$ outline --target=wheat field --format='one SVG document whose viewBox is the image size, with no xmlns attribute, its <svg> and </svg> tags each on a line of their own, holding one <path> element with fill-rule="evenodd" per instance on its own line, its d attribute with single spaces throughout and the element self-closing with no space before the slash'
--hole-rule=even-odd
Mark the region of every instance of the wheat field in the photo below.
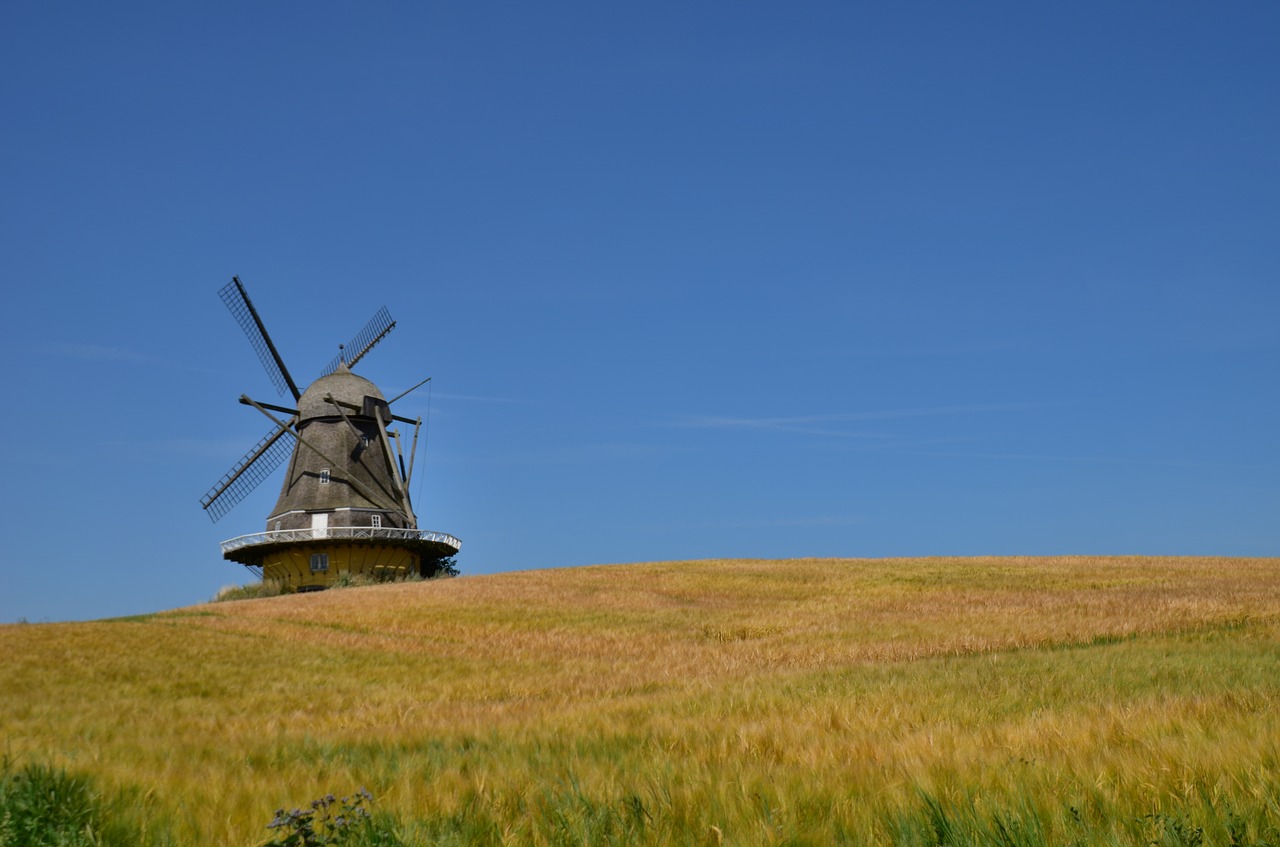
<svg viewBox="0 0 1280 847">
<path fill-rule="evenodd" d="M 600 843 L 711 844 L 949 843 L 939 816 L 1036 836 L 1037 843 L 1262 843 L 1280 824 L 1280 559 L 1058 557 L 1012 558 L 729 560 L 637 564 L 523 572 L 200 605 L 126 620 L 0 626 L 0 754 L 12 762 L 44 761 L 86 775 L 133 806 L 155 844 L 261 844 L 275 809 L 366 786 L 411 843 L 566 844 Z"/>
</svg>

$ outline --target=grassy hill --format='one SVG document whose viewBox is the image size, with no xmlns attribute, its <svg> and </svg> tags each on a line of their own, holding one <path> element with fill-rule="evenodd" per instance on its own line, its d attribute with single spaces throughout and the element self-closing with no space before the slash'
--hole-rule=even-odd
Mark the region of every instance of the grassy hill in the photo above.
<svg viewBox="0 0 1280 847">
<path fill-rule="evenodd" d="M 697 561 L 537 571 L 211 604 L 118 621 L 0 626 L 0 751 L 11 769 L 36 761 L 85 775 L 153 843 L 248 845 L 264 841 L 275 810 L 366 786 L 409 843 L 686 843 L 690 844 L 965 843 L 1280 843 L 1280 559 L 1065 557 L 871 560 Z"/>
</svg>

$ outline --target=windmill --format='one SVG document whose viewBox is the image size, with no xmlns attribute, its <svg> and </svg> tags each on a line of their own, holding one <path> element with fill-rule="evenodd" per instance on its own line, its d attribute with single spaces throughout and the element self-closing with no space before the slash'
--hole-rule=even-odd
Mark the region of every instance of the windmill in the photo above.
<svg viewBox="0 0 1280 847">
<path fill-rule="evenodd" d="M 442 559 L 455 555 L 462 542 L 447 533 L 420 530 L 409 494 L 421 421 L 393 414 L 390 405 L 427 382 L 428 378 L 389 401 L 374 384 L 350 369 L 396 326 L 384 306 L 303 391 L 298 389 L 238 276 L 218 292 L 249 340 L 280 395 L 290 394 L 294 407 L 259 402 L 241 394 L 240 401 L 271 419 L 272 427 L 199 501 L 215 523 L 288 459 L 287 470 L 279 498 L 267 520 L 266 531 L 233 538 L 220 544 L 224 559 L 241 563 L 263 578 L 279 580 L 292 591 L 320 590 L 331 585 L 342 572 L 379 577 L 436 572 Z M 414 426 L 407 467 L 399 430 L 390 428 L 396 423 Z"/>
</svg>

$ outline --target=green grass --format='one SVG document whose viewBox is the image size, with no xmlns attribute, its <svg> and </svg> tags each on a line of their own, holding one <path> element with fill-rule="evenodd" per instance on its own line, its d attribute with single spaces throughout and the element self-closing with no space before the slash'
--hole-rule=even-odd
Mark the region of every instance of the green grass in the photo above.
<svg viewBox="0 0 1280 847">
<path fill-rule="evenodd" d="M 287 592 L 285 585 L 282 581 L 268 579 L 241 585 L 228 585 L 219 590 L 212 602 L 222 602 L 279 596 Z"/>
<path fill-rule="evenodd" d="M 88 780 L 110 809 L 128 809 L 141 843 L 250 844 L 265 842 L 275 811 L 366 786 L 375 794 L 383 844 L 1280 844 L 1280 563 L 1272 559 L 1039 559 L 718 561 L 526 572 L 211 605 L 112 622 L 0 627 L 0 737 L 14 763 L 47 763 Z"/>
<path fill-rule="evenodd" d="M 146 817 L 150 811 L 147 800 L 129 792 L 107 797 L 99 791 L 90 777 L 34 762 L 18 768 L 6 760 L 0 763 L 0 847 L 133 847 L 140 844 L 165 845 L 171 843 L 165 832 L 147 831 Z"/>
</svg>

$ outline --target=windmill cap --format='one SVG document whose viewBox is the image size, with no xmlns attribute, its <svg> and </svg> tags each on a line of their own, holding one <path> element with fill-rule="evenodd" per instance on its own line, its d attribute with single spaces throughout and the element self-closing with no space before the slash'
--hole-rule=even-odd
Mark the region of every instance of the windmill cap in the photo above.
<svg viewBox="0 0 1280 847">
<path fill-rule="evenodd" d="M 344 409 L 348 414 L 361 414 L 349 407 L 364 408 L 364 397 L 372 397 L 385 403 L 385 398 L 375 384 L 349 370 L 345 364 L 340 364 L 335 371 L 316 380 L 302 394 L 298 402 L 300 420 L 336 416 L 339 412 L 324 398 L 330 394 L 334 400 L 347 405 Z"/>
</svg>

